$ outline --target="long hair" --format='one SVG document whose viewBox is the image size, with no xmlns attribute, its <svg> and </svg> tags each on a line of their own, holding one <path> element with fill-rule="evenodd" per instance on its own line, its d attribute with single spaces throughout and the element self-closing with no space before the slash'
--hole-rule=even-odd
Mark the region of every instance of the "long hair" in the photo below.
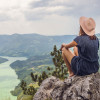
<svg viewBox="0 0 100 100">
<path fill-rule="evenodd" d="M 86 35 L 86 34 L 80 25 L 80 28 L 79 35 Z M 96 35 L 94 34 L 93 36 L 89 36 L 91 40 L 96 40 Z"/>
</svg>

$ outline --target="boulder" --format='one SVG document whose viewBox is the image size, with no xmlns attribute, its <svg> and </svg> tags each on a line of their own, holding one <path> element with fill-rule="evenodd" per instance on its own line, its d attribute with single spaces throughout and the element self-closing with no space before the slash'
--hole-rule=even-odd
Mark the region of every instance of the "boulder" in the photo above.
<svg viewBox="0 0 100 100">
<path fill-rule="evenodd" d="M 71 77 L 67 78 L 63 81 L 58 78 L 57 78 L 53 76 L 50 77 L 44 80 L 35 94 L 33 98 L 33 100 L 100 100 L 100 74 L 98 71 L 97 73 L 93 73 L 89 75 L 81 76 L 77 76 L 75 75 Z"/>
</svg>

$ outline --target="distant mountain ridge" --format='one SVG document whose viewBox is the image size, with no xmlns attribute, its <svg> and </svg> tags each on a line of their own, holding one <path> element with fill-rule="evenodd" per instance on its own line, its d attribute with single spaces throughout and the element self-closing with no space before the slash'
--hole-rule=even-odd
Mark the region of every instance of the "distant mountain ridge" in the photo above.
<svg viewBox="0 0 100 100">
<path fill-rule="evenodd" d="M 46 36 L 38 34 L 34 33 L 36 34 L 20 34 L 4 35 L 0 35 L 0 55 L 3 56 L 24 56 L 28 57 L 38 55 L 43 55 L 51 53 L 49 52 L 52 51 L 54 45 L 58 45 L 57 46 L 59 49 L 62 43 L 68 43 L 72 41 L 72 39 L 76 36 L 74 35 L 70 35 L 54 36 Z"/>
<path fill-rule="evenodd" d="M 51 51 L 52 51 L 54 45 L 56 45 L 58 49 L 59 49 L 62 43 L 68 43 L 72 41 L 76 36 L 77 35 L 63 35 L 49 36 L 41 35 L 36 33 L 32 34 L 22 34 L 14 33 L 16 34 L 8 35 L 0 35 L 0 56 L 23 56 L 28 57 L 38 55 L 43 55 L 47 54 L 47 56 L 50 52 Z M 95 34 L 99 37 L 100 37 L 100 33 L 97 33 L 99 34 Z"/>
</svg>

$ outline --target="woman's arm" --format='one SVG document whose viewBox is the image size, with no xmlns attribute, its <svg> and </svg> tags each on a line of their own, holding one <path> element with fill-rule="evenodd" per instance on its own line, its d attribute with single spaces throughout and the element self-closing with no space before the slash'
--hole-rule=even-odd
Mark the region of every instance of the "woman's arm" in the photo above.
<svg viewBox="0 0 100 100">
<path fill-rule="evenodd" d="M 60 50 L 62 50 L 63 47 L 67 48 L 65 49 L 76 46 L 78 44 L 74 41 L 73 41 L 68 44 L 63 43 L 61 46 Z"/>
<path fill-rule="evenodd" d="M 70 43 L 65 45 L 66 50 L 68 48 L 70 48 L 76 46 L 78 44 L 74 41 L 70 42 Z"/>
</svg>

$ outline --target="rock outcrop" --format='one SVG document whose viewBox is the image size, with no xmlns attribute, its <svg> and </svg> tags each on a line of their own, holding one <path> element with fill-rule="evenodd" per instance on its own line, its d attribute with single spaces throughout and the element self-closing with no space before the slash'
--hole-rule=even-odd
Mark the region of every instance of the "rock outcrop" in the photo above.
<svg viewBox="0 0 100 100">
<path fill-rule="evenodd" d="M 33 100 L 100 100 L 100 74 L 98 71 L 97 73 L 93 73 L 89 75 L 83 76 L 79 76 L 73 75 L 75 76 L 71 77 L 68 78 L 63 81 L 60 80 L 60 79 L 53 76 L 50 77 L 44 80 L 38 90 L 34 96 Z M 53 99 L 50 99 L 51 98 Z"/>
</svg>

